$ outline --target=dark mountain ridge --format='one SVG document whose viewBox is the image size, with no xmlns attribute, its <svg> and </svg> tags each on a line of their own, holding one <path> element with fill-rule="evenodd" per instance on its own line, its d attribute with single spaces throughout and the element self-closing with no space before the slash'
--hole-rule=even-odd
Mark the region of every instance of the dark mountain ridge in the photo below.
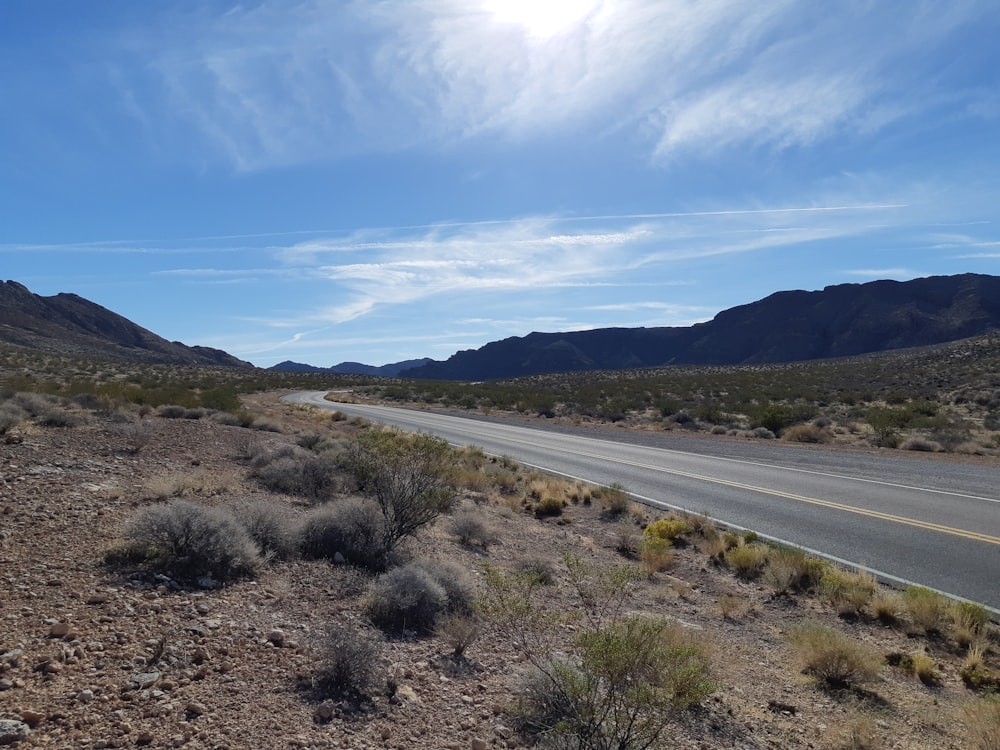
<svg viewBox="0 0 1000 750">
<path fill-rule="evenodd" d="M 296 372 L 349 374 L 390 377 L 398 376 L 400 372 L 422 366 L 435 361 L 429 358 L 420 358 L 377 366 L 368 365 L 356 362 L 343 362 L 330 367 L 319 367 L 287 360 L 272 366 L 268 370 L 283 372 Z"/>
<path fill-rule="evenodd" d="M 887 280 L 830 286 L 818 291 L 782 291 L 755 302 L 722 311 L 713 320 L 688 327 L 612 328 L 562 333 L 536 333 L 489 343 L 479 349 L 460 351 L 444 362 L 434 362 L 400 373 L 403 377 L 454 380 L 483 380 L 596 369 L 618 369 L 672 365 L 728 365 L 773 363 L 821 359 L 944 343 L 1000 329 L 1000 277 L 976 274 L 919 278 L 905 283 Z"/>
<path fill-rule="evenodd" d="M 199 346 L 187 346 L 179 342 L 170 342 L 121 316 L 75 294 L 63 293 L 46 297 L 34 294 L 23 285 L 13 281 L 0 282 L 0 341 L 36 350 L 80 357 L 164 364 L 240 367 L 253 366 L 221 350 Z"/>
</svg>

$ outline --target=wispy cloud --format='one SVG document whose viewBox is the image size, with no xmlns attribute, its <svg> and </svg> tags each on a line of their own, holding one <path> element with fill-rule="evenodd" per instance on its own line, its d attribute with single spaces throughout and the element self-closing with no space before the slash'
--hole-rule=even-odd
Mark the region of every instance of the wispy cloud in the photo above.
<svg viewBox="0 0 1000 750">
<path fill-rule="evenodd" d="M 222 14 L 165 10 L 154 28 L 136 28 L 125 43 L 136 64 L 114 66 L 108 83 L 121 91 L 121 111 L 136 118 L 153 144 L 190 149 L 190 133 L 203 145 L 196 158 L 222 158 L 242 171 L 375 152 L 394 152 L 486 136 L 514 142 L 564 132 L 608 134 L 626 130 L 653 154 L 666 156 L 758 145 L 777 149 L 813 143 L 843 133 L 866 137 L 903 118 L 925 117 L 948 98 L 947 116 L 997 117 L 995 94 L 960 88 L 929 60 L 927 52 L 946 43 L 956 31 L 991 12 L 990 2 L 951 3 L 946 9 L 928 4 L 901 13 L 898 6 L 848 3 L 832 13 L 818 6 L 787 0 L 750 4 L 737 0 L 665 3 L 660 0 L 606 0 L 555 36 L 542 38 L 497 19 L 475 0 L 431 0 L 324 3 L 313 0 L 295 4 L 267 0 L 250 6 L 236 6 Z"/>
</svg>

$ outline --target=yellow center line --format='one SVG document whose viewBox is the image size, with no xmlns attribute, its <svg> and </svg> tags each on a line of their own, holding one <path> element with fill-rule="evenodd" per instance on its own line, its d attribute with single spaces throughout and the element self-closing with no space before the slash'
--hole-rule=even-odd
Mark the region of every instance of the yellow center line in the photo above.
<svg viewBox="0 0 1000 750">
<path fill-rule="evenodd" d="M 944 525 L 853 506 L 729 480 L 717 478 L 651 464 L 608 457 L 600 454 L 581 451 L 571 451 L 581 457 L 609 460 L 637 467 L 674 475 L 770 495 L 873 518 L 952 535 L 996 545 L 1000 545 L 1000 537 L 978 532 L 964 530 Z M 551 447 L 524 441 L 523 443 L 535 447 Z"/>
</svg>

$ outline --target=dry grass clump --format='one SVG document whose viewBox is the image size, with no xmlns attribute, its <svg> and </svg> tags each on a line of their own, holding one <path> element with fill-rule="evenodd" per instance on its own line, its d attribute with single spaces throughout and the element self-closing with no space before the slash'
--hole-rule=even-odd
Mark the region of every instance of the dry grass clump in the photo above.
<svg viewBox="0 0 1000 750">
<path fill-rule="evenodd" d="M 823 560 L 808 555 L 801 550 L 783 547 L 771 550 L 762 573 L 763 581 L 777 594 L 783 594 L 792 591 L 805 591 L 817 585 L 830 566 Z"/>
<path fill-rule="evenodd" d="M 482 632 L 482 626 L 479 620 L 473 615 L 465 613 L 453 613 L 443 617 L 438 623 L 434 633 L 452 647 L 452 658 L 461 659 L 464 655 L 466 650 L 478 639 Z"/>
<path fill-rule="evenodd" d="M 819 587 L 822 595 L 837 611 L 841 616 L 848 617 L 860 615 L 868 605 L 878 588 L 878 583 L 872 574 L 862 570 L 849 571 L 831 567 L 824 573 L 819 582 Z"/>
<path fill-rule="evenodd" d="M 913 624 L 920 628 L 928 635 L 940 634 L 945 630 L 949 621 L 949 615 L 950 607 L 949 600 L 940 594 L 927 588 L 916 586 L 909 586 L 903 591 L 902 598 L 908 615 Z"/>
<path fill-rule="evenodd" d="M 838 733 L 832 750 L 878 750 L 882 745 L 877 730 L 875 721 L 865 715 L 850 718 Z"/>
<path fill-rule="evenodd" d="M 983 636 L 989 621 L 989 612 L 981 605 L 973 602 L 963 601 L 951 601 L 948 614 L 951 622 L 951 635 L 959 646 L 965 648 Z"/>
<path fill-rule="evenodd" d="M 944 449 L 941 444 L 928 438 L 918 436 L 914 436 L 903 441 L 899 446 L 899 450 L 906 450 L 924 452 L 942 452 Z"/>
<path fill-rule="evenodd" d="M 803 665 L 803 672 L 831 687 L 840 688 L 859 685 L 873 680 L 878 673 L 880 658 L 861 643 L 853 640 L 836 629 L 819 624 L 808 622 L 797 627 L 788 636 L 796 656 Z"/>
<path fill-rule="evenodd" d="M 869 603 L 872 614 L 881 622 L 885 624 L 893 624 L 898 622 L 904 611 L 905 607 L 900 593 L 892 589 L 880 586 L 871 597 Z"/>
<path fill-rule="evenodd" d="M 244 528 L 257 545 L 263 555 L 268 559 L 289 560 L 296 555 L 297 549 L 294 531 L 294 517 L 287 505 L 277 500 L 269 501 L 260 500 L 251 503 L 232 506 L 232 513 L 237 522 Z"/>
<path fill-rule="evenodd" d="M 724 558 L 725 562 L 734 572 L 739 577 L 746 580 L 755 579 L 761 574 L 768 559 L 769 550 L 766 545 L 752 542 L 747 543 L 741 539 L 740 543 L 725 552 Z"/>
<path fill-rule="evenodd" d="M 673 561 L 676 553 L 668 540 L 655 537 L 645 537 L 640 544 L 639 559 L 647 575 L 651 577 L 656 573 L 667 569 Z"/>
<path fill-rule="evenodd" d="M 631 505 L 631 497 L 625 488 L 616 482 L 611 485 L 599 488 L 592 493 L 593 497 L 601 502 L 607 515 L 611 518 L 618 518 L 629 512 Z"/>
<path fill-rule="evenodd" d="M 833 435 L 829 430 L 814 424 L 797 424 L 786 428 L 781 434 L 781 439 L 785 441 L 817 444 L 828 443 L 833 439 Z"/>
<path fill-rule="evenodd" d="M 366 611 L 373 623 L 381 629 L 393 632 L 412 631 L 419 633 L 432 633 L 440 620 L 446 614 L 468 614 L 471 608 L 472 594 L 471 586 L 458 566 L 429 561 L 414 561 L 379 576 L 371 585 Z"/>
<path fill-rule="evenodd" d="M 234 472 L 215 472 L 203 469 L 188 472 L 180 472 L 155 476 L 146 481 L 142 494 L 149 499 L 164 499 L 196 496 L 207 497 L 217 496 L 231 492 L 240 480 Z"/>
</svg>

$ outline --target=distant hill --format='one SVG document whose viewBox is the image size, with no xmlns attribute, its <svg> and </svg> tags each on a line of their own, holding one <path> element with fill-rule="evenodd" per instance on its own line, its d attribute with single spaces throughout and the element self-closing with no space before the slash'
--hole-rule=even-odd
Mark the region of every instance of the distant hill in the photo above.
<svg viewBox="0 0 1000 750">
<path fill-rule="evenodd" d="M 906 282 L 882 281 L 831 286 L 819 291 L 785 291 L 719 313 L 713 320 L 688 327 L 637 328 L 610 328 L 564 333 L 533 333 L 489 343 L 479 349 L 460 351 L 444 362 L 433 362 L 399 373 L 404 377 L 455 380 L 482 380 L 597 369 L 620 369 L 669 365 L 725 365 L 788 362 L 844 356 L 948 342 L 1000 329 L 1000 277 L 974 274 L 922 278 Z"/>
<path fill-rule="evenodd" d="M 80 357 L 165 364 L 240 367 L 253 367 L 250 363 L 240 360 L 221 350 L 199 346 L 187 346 L 179 342 L 170 342 L 95 303 L 74 294 L 62 293 L 47 297 L 34 294 L 21 284 L 13 281 L 0 282 L 0 341 L 36 350 Z"/>
<path fill-rule="evenodd" d="M 435 361 L 429 358 L 421 358 L 378 366 L 373 366 L 355 362 L 343 362 L 331 367 L 325 368 L 289 361 L 283 361 L 267 369 L 283 372 L 299 372 L 349 374 L 395 377 L 401 372 L 428 364 Z"/>
</svg>

